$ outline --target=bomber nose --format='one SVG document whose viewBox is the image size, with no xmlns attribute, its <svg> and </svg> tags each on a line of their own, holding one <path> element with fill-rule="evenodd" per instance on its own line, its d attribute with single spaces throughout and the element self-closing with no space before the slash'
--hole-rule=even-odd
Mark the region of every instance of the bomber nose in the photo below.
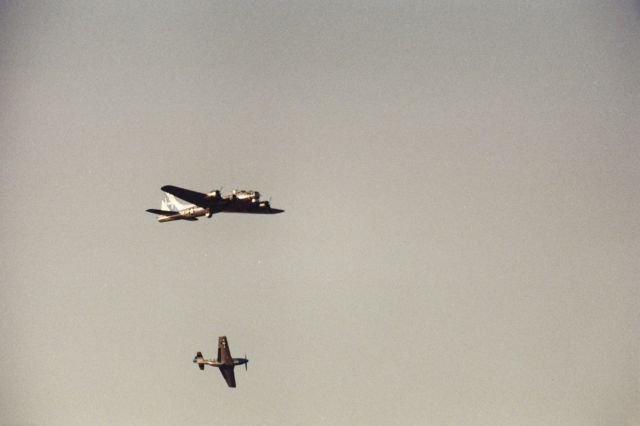
<svg viewBox="0 0 640 426">
<path fill-rule="evenodd" d="M 193 361 L 193 363 L 197 363 L 197 356 L 194 356 Z"/>
</svg>

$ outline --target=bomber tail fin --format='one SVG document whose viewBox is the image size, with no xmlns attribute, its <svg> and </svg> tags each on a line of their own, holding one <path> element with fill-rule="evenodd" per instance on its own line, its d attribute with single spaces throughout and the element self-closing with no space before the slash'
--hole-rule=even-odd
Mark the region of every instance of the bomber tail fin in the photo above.
<svg viewBox="0 0 640 426">
<path fill-rule="evenodd" d="M 161 210 L 168 210 L 177 212 L 189 206 L 178 201 L 174 195 L 168 193 L 164 193 L 164 197 L 161 203 Z"/>
</svg>

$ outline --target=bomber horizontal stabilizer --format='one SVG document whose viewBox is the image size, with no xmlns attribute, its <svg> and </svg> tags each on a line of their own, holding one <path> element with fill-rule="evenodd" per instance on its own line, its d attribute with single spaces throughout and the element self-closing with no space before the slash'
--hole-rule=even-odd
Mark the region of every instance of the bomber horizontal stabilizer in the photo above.
<svg viewBox="0 0 640 426">
<path fill-rule="evenodd" d="M 155 214 L 165 216 L 172 216 L 180 214 L 179 212 L 166 210 L 154 209 L 148 209 L 145 211 Z"/>
</svg>

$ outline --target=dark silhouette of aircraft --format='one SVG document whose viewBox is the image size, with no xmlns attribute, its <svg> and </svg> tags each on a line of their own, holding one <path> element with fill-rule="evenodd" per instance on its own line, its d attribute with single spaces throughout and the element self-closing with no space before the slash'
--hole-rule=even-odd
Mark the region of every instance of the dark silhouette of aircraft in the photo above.
<svg viewBox="0 0 640 426">
<path fill-rule="evenodd" d="M 235 388 L 236 386 L 234 371 L 235 366 L 244 364 L 246 369 L 247 367 L 248 359 L 244 358 L 232 358 L 230 352 L 226 336 L 220 336 L 218 342 L 218 350 L 217 359 L 212 359 L 208 360 L 204 359 L 201 352 L 197 352 L 197 353 L 193 360 L 193 363 L 197 363 L 199 368 L 202 370 L 208 365 L 219 368 L 221 373 L 229 387 Z"/>
<path fill-rule="evenodd" d="M 206 216 L 210 218 L 213 214 L 222 212 L 258 214 L 276 214 L 285 211 L 280 209 L 271 208 L 269 201 L 261 201 L 259 191 L 245 190 L 234 190 L 224 197 L 219 189 L 206 193 L 202 193 L 170 185 L 166 185 L 160 189 L 166 193 L 159 209 L 149 209 L 145 211 L 158 215 L 158 222 L 164 222 L 178 220 L 196 221 L 199 216 Z M 184 200 L 190 204 L 180 203 L 175 197 Z"/>
</svg>

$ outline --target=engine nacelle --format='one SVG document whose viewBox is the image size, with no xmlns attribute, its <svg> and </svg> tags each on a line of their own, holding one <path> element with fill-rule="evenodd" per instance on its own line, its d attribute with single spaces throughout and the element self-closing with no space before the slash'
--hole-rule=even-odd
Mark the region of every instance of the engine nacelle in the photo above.
<svg viewBox="0 0 640 426">
<path fill-rule="evenodd" d="M 219 190 L 213 190 L 206 194 L 208 198 L 217 199 L 221 199 L 221 194 Z"/>
<path fill-rule="evenodd" d="M 258 201 L 260 198 L 260 194 L 258 191 L 246 190 L 235 190 L 232 192 L 232 196 L 234 199 L 245 200 L 250 200 L 254 202 Z"/>
</svg>

